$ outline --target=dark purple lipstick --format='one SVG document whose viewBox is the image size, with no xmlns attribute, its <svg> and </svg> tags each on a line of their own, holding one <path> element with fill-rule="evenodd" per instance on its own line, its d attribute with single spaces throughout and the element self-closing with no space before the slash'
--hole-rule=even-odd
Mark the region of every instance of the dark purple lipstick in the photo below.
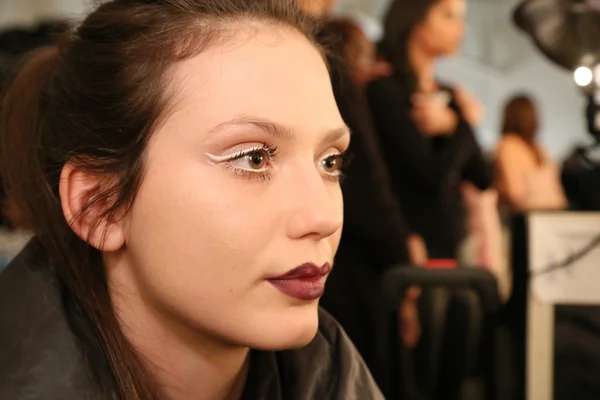
<svg viewBox="0 0 600 400">
<path fill-rule="evenodd" d="M 331 271 L 331 266 L 328 262 L 319 267 L 312 263 L 307 263 L 297 267 L 282 275 L 267 280 L 271 284 L 283 293 L 291 297 L 306 301 L 312 301 L 320 298 L 323 294 L 325 286 L 325 281 L 327 276 Z"/>
</svg>

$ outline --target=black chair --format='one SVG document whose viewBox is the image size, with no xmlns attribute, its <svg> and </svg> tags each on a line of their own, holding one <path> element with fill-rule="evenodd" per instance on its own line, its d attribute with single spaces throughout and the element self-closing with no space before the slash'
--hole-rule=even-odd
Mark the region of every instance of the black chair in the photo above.
<svg viewBox="0 0 600 400">
<path fill-rule="evenodd" d="M 528 268 L 529 264 L 528 233 L 527 215 L 513 215 L 510 220 L 511 236 L 511 254 L 512 292 L 507 304 L 503 307 L 500 317 L 500 323 L 507 331 L 510 338 L 509 347 L 505 350 L 510 353 L 509 362 L 503 365 L 503 375 L 510 385 L 509 394 L 511 400 L 526 400 L 526 375 L 527 353 L 526 349 L 527 339 L 527 308 L 529 281 Z"/>
<path fill-rule="evenodd" d="M 495 318 L 500 306 L 496 279 L 493 274 L 486 270 L 470 268 L 444 269 L 428 269 L 413 267 L 397 267 L 389 270 L 383 278 L 382 289 L 392 310 L 397 310 L 403 300 L 406 290 L 412 286 L 421 287 L 425 296 L 429 293 L 435 293 L 433 301 L 425 301 L 425 312 L 421 315 L 428 320 L 421 339 L 421 351 L 416 352 L 406 349 L 398 340 L 398 364 L 396 368 L 398 380 L 395 390 L 395 398 L 411 400 L 428 400 L 438 398 L 448 399 L 473 400 L 477 398 L 494 399 L 496 388 L 495 352 L 497 347 L 495 333 L 496 323 Z M 440 310 L 435 301 L 440 298 L 440 294 L 452 297 L 456 293 L 467 294 L 461 298 L 466 299 L 469 305 L 456 315 L 461 316 L 454 327 L 446 327 L 446 310 Z M 458 347 L 463 356 L 451 358 L 453 373 L 449 382 L 440 382 L 439 372 L 441 363 L 447 362 L 449 353 L 455 354 Z M 476 380 L 484 385 L 477 388 Z M 440 386 L 441 394 L 433 389 Z M 475 308 L 471 300 L 475 298 Z"/>
</svg>

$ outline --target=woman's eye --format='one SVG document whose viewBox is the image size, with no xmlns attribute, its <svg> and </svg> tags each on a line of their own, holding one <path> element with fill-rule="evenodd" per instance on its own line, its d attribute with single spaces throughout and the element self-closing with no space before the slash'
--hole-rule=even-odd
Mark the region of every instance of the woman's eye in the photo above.
<svg viewBox="0 0 600 400">
<path fill-rule="evenodd" d="M 340 154 L 332 154 L 323 159 L 320 163 L 324 172 L 330 175 L 335 175 L 339 174 L 343 164 L 343 156 Z"/>
<path fill-rule="evenodd" d="M 270 179 L 271 176 L 269 171 L 272 166 L 271 162 L 276 155 L 277 149 L 264 144 L 263 146 L 240 151 L 235 154 L 222 156 L 218 156 L 208 153 L 208 157 L 216 164 L 222 164 L 239 176 L 250 179 L 259 178 L 263 180 Z"/>
<path fill-rule="evenodd" d="M 231 167 L 251 172 L 259 172 L 268 169 L 271 161 L 275 155 L 276 149 L 265 146 L 264 147 L 242 151 L 226 160 Z"/>
<path fill-rule="evenodd" d="M 263 170 L 268 163 L 269 154 L 264 150 L 257 150 L 249 153 L 245 155 L 241 158 L 237 160 L 240 164 L 246 164 L 246 169 L 255 170 Z M 241 165 L 238 167 L 245 168 Z"/>
</svg>

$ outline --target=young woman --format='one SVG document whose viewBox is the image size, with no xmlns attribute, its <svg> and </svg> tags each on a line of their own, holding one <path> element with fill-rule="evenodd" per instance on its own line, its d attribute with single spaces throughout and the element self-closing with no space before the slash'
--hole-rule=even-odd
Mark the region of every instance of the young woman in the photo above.
<svg viewBox="0 0 600 400">
<path fill-rule="evenodd" d="M 442 85 L 435 79 L 435 65 L 439 58 L 457 53 L 463 38 L 466 4 L 464 0 L 395 0 L 388 13 L 384 38 L 381 45 L 382 55 L 393 65 L 394 71 L 391 76 L 372 82 L 367 91 L 376 128 L 380 138 L 394 187 L 411 229 L 424 237 L 431 258 L 454 258 L 466 231 L 461 192 L 461 182 L 471 182 L 480 190 L 487 189 L 493 182 L 471 128 L 480 122 L 481 112 L 478 102 L 459 89 Z"/>
<path fill-rule="evenodd" d="M 567 202 L 560 181 L 558 167 L 547 155 L 538 141 L 538 113 L 534 101 L 526 95 L 518 95 L 509 99 L 505 105 L 501 139 L 499 143 L 496 156 L 497 180 L 497 186 L 501 197 L 502 203 L 514 212 L 525 212 L 533 210 L 554 210 L 566 208 Z"/>
<path fill-rule="evenodd" d="M 397 346 L 400 338 L 405 346 L 414 347 L 420 338 L 420 328 L 416 304 L 420 291 L 417 287 L 408 290 L 396 317 L 381 289 L 383 273 L 391 267 L 414 264 L 424 265 L 427 257 L 426 250 L 420 239 L 409 232 L 388 177 L 384 158 L 381 152 L 377 136 L 374 131 L 363 93 L 366 78 L 375 61 L 373 48 L 356 25 L 342 20 L 333 20 L 326 23 L 319 37 L 324 44 L 331 47 L 330 68 L 334 94 L 343 119 L 353 132 L 350 149 L 353 159 L 344 172 L 345 177 L 343 185 L 344 205 L 344 229 L 336 259 L 336 267 L 328 281 L 328 288 L 321 303 L 342 325 L 363 357 L 386 398 L 398 398 Z M 397 333 L 397 319 L 401 322 Z M 326 15 L 313 15 L 324 19 Z M 351 45 L 355 39 L 360 42 Z"/>
<path fill-rule="evenodd" d="M 439 84 L 435 76 L 435 65 L 441 57 L 455 54 L 460 48 L 465 30 L 466 0 L 394 0 L 386 16 L 384 37 L 380 47 L 381 55 L 394 67 L 391 75 L 372 82 L 367 88 L 367 97 L 394 190 L 411 231 L 423 236 L 430 258 L 456 259 L 468 228 L 462 192 L 463 184 L 470 181 L 478 191 L 486 190 L 492 185 L 491 168 L 487 168 L 472 128 L 479 123 L 482 111 L 477 101 L 460 89 Z M 475 373 L 477 367 L 471 361 L 479 339 L 476 332 L 467 328 L 478 314 L 478 299 L 473 293 L 461 292 L 449 294 L 434 290 L 424 292 L 419 312 L 426 337 L 422 340 L 417 352 L 439 349 L 445 341 L 452 340 L 452 345 L 444 349 L 438 365 L 427 364 L 427 376 L 435 376 L 439 371 L 439 380 L 424 383 L 423 388 L 427 396 L 443 398 L 458 398 L 459 386 Z M 440 311 L 446 312 L 443 319 L 439 319 Z M 438 323 L 445 319 L 444 327 Z"/>
<path fill-rule="evenodd" d="M 0 276 L 0 399 L 59 399 L 378 399 L 383 398 L 346 334 L 317 306 L 340 239 L 343 211 L 339 178 L 350 135 L 337 109 L 323 55 L 313 41 L 310 22 L 287 0 L 115 0 L 103 3 L 58 47 L 37 52 L 22 68 L 2 101 L 2 166 L 9 193 L 19 200 L 36 238 Z"/>
</svg>

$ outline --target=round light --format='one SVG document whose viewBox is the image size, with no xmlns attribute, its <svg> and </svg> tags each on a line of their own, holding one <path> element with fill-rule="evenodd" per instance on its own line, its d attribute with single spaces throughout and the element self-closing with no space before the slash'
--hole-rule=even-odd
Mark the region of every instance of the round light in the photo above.
<svg viewBox="0 0 600 400">
<path fill-rule="evenodd" d="M 593 79 L 596 86 L 597 87 L 599 87 L 600 85 L 600 64 L 598 65 L 596 65 L 593 70 Z"/>
<path fill-rule="evenodd" d="M 576 69 L 574 73 L 574 77 L 575 81 L 578 85 L 583 87 L 588 85 L 592 82 L 593 76 L 591 69 L 587 67 L 580 67 Z"/>
</svg>

